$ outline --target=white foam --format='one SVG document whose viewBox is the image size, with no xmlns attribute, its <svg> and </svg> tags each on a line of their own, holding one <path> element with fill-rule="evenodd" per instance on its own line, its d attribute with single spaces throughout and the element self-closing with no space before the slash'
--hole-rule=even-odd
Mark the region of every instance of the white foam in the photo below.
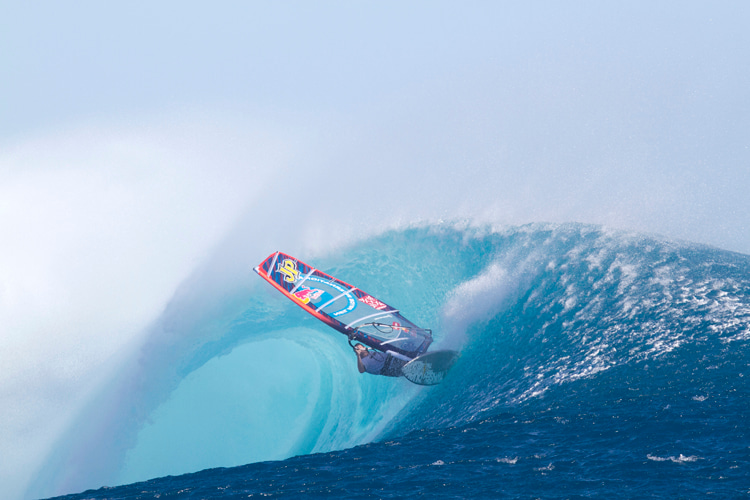
<svg viewBox="0 0 750 500">
<path fill-rule="evenodd" d="M 676 463 L 685 463 L 694 462 L 698 460 L 702 460 L 702 458 L 697 456 L 687 456 L 680 454 L 676 457 L 673 456 L 661 457 L 654 455 L 648 454 L 647 457 L 650 460 L 660 462 L 670 461 Z"/>
</svg>

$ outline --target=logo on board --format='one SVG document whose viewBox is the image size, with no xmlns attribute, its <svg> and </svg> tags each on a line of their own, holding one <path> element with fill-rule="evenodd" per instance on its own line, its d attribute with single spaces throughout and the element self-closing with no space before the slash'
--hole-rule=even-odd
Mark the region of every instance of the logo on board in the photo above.
<svg viewBox="0 0 750 500">
<path fill-rule="evenodd" d="M 292 260 L 288 259 L 284 259 L 278 266 L 277 270 L 284 275 L 284 281 L 290 283 L 294 283 L 299 279 L 300 273 L 297 268 L 297 264 Z"/>
</svg>

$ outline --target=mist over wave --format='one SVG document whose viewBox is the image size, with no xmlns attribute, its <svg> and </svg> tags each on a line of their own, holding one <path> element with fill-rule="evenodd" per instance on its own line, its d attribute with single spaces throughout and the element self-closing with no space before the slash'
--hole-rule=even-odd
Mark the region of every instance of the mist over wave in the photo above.
<svg viewBox="0 0 750 500">
<path fill-rule="evenodd" d="M 706 247 L 584 225 L 532 225 L 491 229 L 441 224 L 390 231 L 311 260 L 313 265 L 396 305 L 412 320 L 435 329 L 437 347 L 461 348 L 462 356 L 447 380 L 436 388 L 419 388 L 403 380 L 359 375 L 344 337 L 318 323 L 247 271 L 242 279 L 207 280 L 199 273 L 186 283 L 148 334 L 149 341 L 81 415 L 38 478 L 32 496 L 76 491 L 105 484 L 119 484 L 221 466 L 230 466 L 348 448 L 375 440 L 397 439 L 414 430 L 453 428 L 500 417 L 513 409 L 545 406 L 582 407 L 614 401 L 621 392 L 634 405 L 664 390 L 657 374 L 683 362 L 693 381 L 667 380 L 663 402 L 686 392 L 697 398 L 723 398 L 729 390 L 747 390 L 744 380 L 737 377 L 736 353 L 745 350 L 750 334 L 750 258 Z M 627 394 L 632 390 L 641 391 L 635 400 Z"/>
</svg>

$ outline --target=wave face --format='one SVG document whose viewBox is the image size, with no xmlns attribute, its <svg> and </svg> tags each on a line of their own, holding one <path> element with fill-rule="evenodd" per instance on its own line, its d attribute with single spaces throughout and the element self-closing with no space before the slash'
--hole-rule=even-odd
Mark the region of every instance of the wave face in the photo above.
<svg viewBox="0 0 750 500">
<path fill-rule="evenodd" d="M 194 279 L 183 286 L 151 333 L 149 343 L 83 414 L 46 465 L 28 496 L 44 496 L 219 467 L 232 467 L 87 493 L 89 498 L 150 498 L 168 493 L 177 497 L 319 494 L 397 496 L 416 491 L 436 496 L 549 497 L 671 494 L 736 496 L 747 492 L 750 442 L 746 429 L 750 411 L 750 257 L 707 247 L 581 225 L 535 225 L 490 230 L 440 225 L 392 231 L 317 259 L 300 258 L 398 307 L 412 321 L 435 330 L 435 348 L 460 348 L 462 356 L 442 385 L 425 389 L 400 380 L 361 375 L 344 337 L 320 324 L 249 272 L 240 285 Z"/>
</svg>

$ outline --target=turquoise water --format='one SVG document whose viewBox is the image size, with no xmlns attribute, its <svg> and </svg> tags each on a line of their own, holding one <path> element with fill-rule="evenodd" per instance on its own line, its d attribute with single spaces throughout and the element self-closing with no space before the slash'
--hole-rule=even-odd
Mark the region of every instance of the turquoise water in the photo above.
<svg viewBox="0 0 750 500">
<path fill-rule="evenodd" d="M 459 349 L 463 355 L 440 387 L 417 387 L 404 380 L 360 375 L 345 337 L 319 323 L 250 272 L 241 279 L 197 287 L 198 279 L 186 284 L 151 330 L 147 346 L 84 413 L 46 465 L 29 496 L 38 497 L 130 483 L 138 484 L 72 495 L 67 498 L 184 498 L 322 495 L 358 497 L 395 497 L 421 493 L 432 496 L 531 498 L 620 497 L 702 497 L 711 492 L 723 498 L 750 495 L 750 440 L 746 430 L 749 412 L 750 257 L 707 247 L 582 225 L 533 225 L 492 230 L 439 225 L 390 232 L 316 259 L 299 258 L 398 307 L 406 317 L 435 331 L 435 347 Z"/>
</svg>

